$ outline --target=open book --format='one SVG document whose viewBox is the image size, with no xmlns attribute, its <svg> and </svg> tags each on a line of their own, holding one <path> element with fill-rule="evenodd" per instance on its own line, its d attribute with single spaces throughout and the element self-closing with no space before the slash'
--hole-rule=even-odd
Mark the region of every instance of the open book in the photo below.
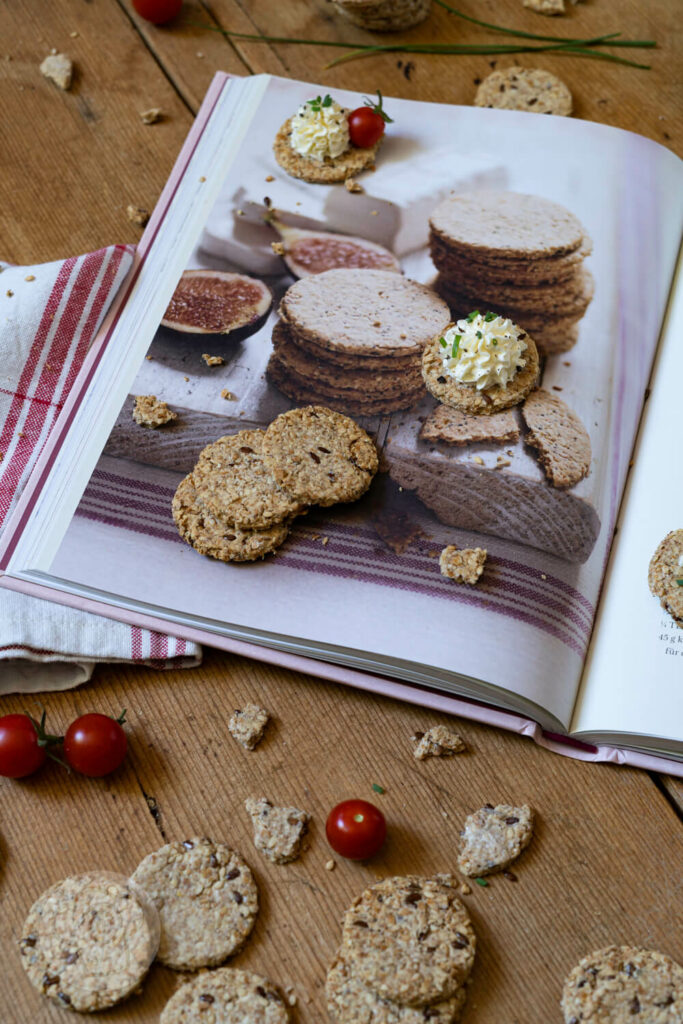
<svg viewBox="0 0 683 1024">
<path fill-rule="evenodd" d="M 683 756 L 683 632 L 648 589 L 648 562 L 664 535 L 683 526 L 683 471 L 676 432 L 680 414 L 680 339 L 683 328 L 683 289 L 674 284 L 683 206 L 681 163 L 671 152 L 644 138 L 588 122 L 523 113 L 386 100 L 392 121 L 372 169 L 358 175 L 358 192 L 338 184 L 312 184 L 286 174 L 272 155 L 276 133 L 321 87 L 265 76 L 242 79 L 217 75 L 144 235 L 130 276 L 102 328 L 55 429 L 5 531 L 0 554 L 2 585 L 399 697 L 517 730 L 574 757 L 626 762 L 680 773 Z M 453 423 L 419 379 L 402 389 L 378 369 L 377 387 L 355 386 L 348 413 L 374 437 L 380 453 L 380 472 L 359 502 L 312 508 L 294 520 L 284 545 L 264 559 L 240 565 L 206 557 L 180 538 L 171 510 L 174 493 L 208 444 L 244 429 L 265 429 L 281 413 L 304 404 L 344 407 L 344 380 L 387 362 L 346 363 L 337 380 L 317 342 L 292 350 L 305 369 L 272 357 L 279 303 L 294 282 L 268 215 L 293 228 L 354 236 L 393 251 L 406 278 L 437 289 L 457 320 L 474 294 L 500 315 L 525 286 L 527 310 L 517 318 L 540 341 L 542 394 L 558 436 L 533 448 L 525 406 L 515 407 L 499 432 Z M 275 298 L 268 314 L 250 330 L 224 336 L 179 332 L 166 314 L 181 276 L 187 269 L 248 274 L 265 282 Z M 523 238 L 490 243 L 471 261 L 467 231 L 478 234 L 477 203 L 490 224 L 492 196 L 531 204 Z M 485 572 L 474 586 L 455 582 L 439 572 L 439 553 L 447 545 L 488 550 Z M 546 211 L 555 203 L 575 235 L 566 245 L 534 237 L 535 205 Z M 177 414 L 158 430 L 140 426 L 131 416 L 136 395 L 154 395 Z M 469 219 L 462 237 L 433 211 L 464 197 Z M 545 244 L 553 269 L 549 285 L 533 262 Z M 333 98 L 348 109 L 359 105 L 361 97 L 339 90 Z M 512 261 L 528 285 L 505 278 Z M 316 350 L 321 372 L 306 373 Z M 402 339 L 414 329 L 407 314 Z"/>
</svg>

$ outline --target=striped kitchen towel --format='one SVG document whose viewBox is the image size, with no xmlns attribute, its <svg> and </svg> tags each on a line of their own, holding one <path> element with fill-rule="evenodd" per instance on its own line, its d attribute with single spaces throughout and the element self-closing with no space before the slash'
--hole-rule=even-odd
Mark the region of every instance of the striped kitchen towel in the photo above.
<svg viewBox="0 0 683 1024">
<path fill-rule="evenodd" d="M 18 267 L 0 264 L 0 533 L 21 493 L 53 427 L 93 339 L 111 303 L 132 264 L 133 247 L 112 246 L 93 253 L 43 265 Z M 190 667 L 201 662 L 201 648 L 191 643 L 0 588 L 0 694 L 66 689 L 88 680 L 96 662 L 138 662 L 161 667 Z"/>
</svg>

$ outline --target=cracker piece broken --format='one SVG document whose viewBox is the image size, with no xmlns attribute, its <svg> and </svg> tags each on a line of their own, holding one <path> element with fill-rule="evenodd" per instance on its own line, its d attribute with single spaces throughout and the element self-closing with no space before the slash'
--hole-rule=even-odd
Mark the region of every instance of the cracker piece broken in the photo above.
<svg viewBox="0 0 683 1024">
<path fill-rule="evenodd" d="M 225 361 L 223 357 L 219 356 L 214 356 L 207 353 L 202 354 L 202 358 L 208 367 L 214 366 L 223 365 Z"/>
<path fill-rule="evenodd" d="M 542 388 L 531 393 L 522 407 L 522 416 L 529 430 L 524 442 L 538 451 L 538 459 L 547 477 L 555 487 L 565 489 L 575 485 L 589 473 L 591 461 L 591 443 L 590 438 L 580 418 L 563 400 Z"/>
<path fill-rule="evenodd" d="M 151 125 L 157 123 L 163 119 L 163 114 L 160 108 L 150 108 L 150 109 L 140 113 L 140 117 L 144 125 Z"/>
<path fill-rule="evenodd" d="M 166 402 L 157 400 L 155 395 L 137 395 L 135 399 L 135 406 L 132 413 L 134 421 L 143 427 L 158 428 L 178 418 L 177 414 L 170 409 Z"/>
<path fill-rule="evenodd" d="M 262 738 L 270 716 L 268 711 L 253 703 L 248 703 L 241 709 L 236 709 L 230 719 L 228 725 L 228 730 L 235 740 L 248 750 L 253 750 Z"/>
<path fill-rule="evenodd" d="M 564 0 L 523 0 L 523 6 L 537 13 L 551 16 L 565 14 L 565 8 Z"/>
<path fill-rule="evenodd" d="M 254 845 L 267 859 L 277 864 L 285 864 L 297 859 L 301 851 L 301 842 L 307 830 L 310 814 L 294 807 L 275 807 L 265 798 L 256 799 L 249 798 L 244 802 L 254 827 Z"/>
<path fill-rule="evenodd" d="M 449 545 L 442 550 L 439 560 L 441 574 L 460 583 L 464 583 L 472 585 L 476 584 L 482 574 L 487 556 L 486 549 L 477 548 L 473 549 L 459 549 L 455 546 Z"/>
<path fill-rule="evenodd" d="M 54 82 L 58 87 L 64 91 L 68 91 L 71 87 L 73 75 L 73 63 L 64 53 L 54 53 L 47 56 L 40 65 L 40 70 L 43 76 Z"/>
<path fill-rule="evenodd" d="M 424 441 L 441 441 L 451 444 L 462 446 L 475 442 L 494 442 L 517 441 L 519 437 L 519 428 L 515 413 L 510 409 L 487 416 L 472 415 L 444 405 L 439 405 L 430 415 L 421 428 L 419 436 Z"/>
<path fill-rule="evenodd" d="M 459 871 L 470 877 L 477 877 L 503 870 L 517 858 L 530 842 L 533 834 L 533 812 L 527 804 L 517 807 L 503 804 L 494 806 L 487 804 L 466 818 L 462 834 L 462 843 L 458 861 Z"/>
<path fill-rule="evenodd" d="M 445 726 L 438 725 L 431 728 L 426 732 L 416 734 L 414 738 L 417 742 L 414 751 L 414 757 L 419 760 L 423 760 L 429 757 L 448 757 L 466 750 L 465 743 L 459 735 Z"/>
<path fill-rule="evenodd" d="M 126 209 L 127 217 L 129 221 L 140 226 L 145 226 L 149 220 L 150 214 L 148 210 L 129 204 Z"/>
</svg>

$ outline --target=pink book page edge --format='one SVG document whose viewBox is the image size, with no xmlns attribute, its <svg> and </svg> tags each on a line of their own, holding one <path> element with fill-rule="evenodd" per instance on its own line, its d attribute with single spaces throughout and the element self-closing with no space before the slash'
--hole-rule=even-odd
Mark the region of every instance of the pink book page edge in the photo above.
<svg viewBox="0 0 683 1024">
<path fill-rule="evenodd" d="M 48 599 L 74 608 L 166 634 L 170 632 L 175 636 L 245 657 L 336 683 L 496 727 L 530 738 L 541 747 L 578 760 L 624 765 L 683 778 L 683 762 L 606 745 L 591 746 L 568 737 L 545 732 L 533 720 L 471 700 L 449 695 L 426 687 L 422 687 L 327 662 L 279 651 L 187 626 L 177 629 L 173 622 L 67 593 L 45 586 L 3 576 L 0 580 L 0 586 L 38 598 Z"/>
</svg>

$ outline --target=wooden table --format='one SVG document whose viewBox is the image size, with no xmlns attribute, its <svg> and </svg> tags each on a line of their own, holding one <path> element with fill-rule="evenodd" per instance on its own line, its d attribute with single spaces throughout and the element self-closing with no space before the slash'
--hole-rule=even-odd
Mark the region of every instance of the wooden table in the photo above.
<svg viewBox="0 0 683 1024">
<path fill-rule="evenodd" d="M 326 968 L 337 945 L 340 913 L 366 884 L 387 874 L 452 870 L 463 815 L 487 801 L 530 801 L 539 813 L 538 832 L 513 885 L 500 875 L 466 897 L 479 937 L 479 953 L 464 1024 L 550 1024 L 561 1019 L 557 1004 L 564 975 L 584 953 L 614 942 L 656 947 L 683 961 L 680 926 L 683 786 L 643 772 L 578 763 L 543 751 L 524 739 L 468 723 L 456 723 L 470 749 L 462 758 L 415 762 L 409 736 L 444 717 L 210 650 L 201 669 L 164 672 L 124 667 L 101 667 L 87 689 L 45 698 L 53 731 L 61 731 L 78 712 L 128 708 L 131 754 L 120 773 L 102 781 L 68 775 L 55 765 L 23 783 L 0 780 L 0 928 L 3 969 L 0 978 L 0 1016 L 5 1024 L 60 1021 L 65 1017 L 29 988 L 14 947 L 30 902 L 50 883 L 71 873 L 96 868 L 127 872 L 163 841 L 200 833 L 224 839 L 248 856 L 261 887 L 262 907 L 254 935 L 234 965 L 258 970 L 297 993 L 296 1021 L 312 1024 L 325 1020 L 323 989 Z M 219 0 L 186 2 L 184 24 L 157 30 L 132 14 L 128 0 L 15 0 L 0 7 L 1 257 L 14 262 L 40 262 L 139 237 L 125 215 L 128 204 L 152 208 L 216 68 L 240 74 L 267 71 L 363 92 L 459 103 L 471 103 L 475 80 L 489 73 L 489 57 L 389 56 L 324 69 L 330 50 L 229 41 L 197 24 L 312 38 L 367 41 L 367 36 L 341 20 L 324 0 Z M 635 130 L 682 152 L 681 25 L 671 0 L 582 3 L 562 19 L 544 19 L 522 8 L 520 0 L 461 0 L 464 9 L 481 18 L 537 32 L 595 35 L 612 30 L 659 40 L 650 72 L 552 54 L 499 60 L 546 67 L 561 75 L 574 91 L 577 116 Z M 365 866 L 339 860 L 330 872 L 323 824 L 331 804 L 352 794 L 377 800 L 388 818 L 391 836 L 382 855 Z M 313 813 L 310 849 L 291 867 L 273 867 L 254 851 L 242 803 L 250 793 L 304 807 Z M 131 1022 L 154 1022 L 179 979 L 172 971 L 154 967 L 141 995 L 98 1019 Z M 246 754 L 226 733 L 228 713 L 252 698 L 273 710 L 276 722 L 258 751 Z M 438 9 L 412 38 L 473 41 L 486 35 Z M 76 84 L 65 94 L 41 77 L 37 67 L 53 46 L 70 54 L 77 67 Z M 151 127 L 141 124 L 140 110 L 162 107 L 165 120 Z M 4 698 L 0 713 L 32 708 L 28 699 Z M 373 782 L 387 790 L 373 797 Z"/>
</svg>

